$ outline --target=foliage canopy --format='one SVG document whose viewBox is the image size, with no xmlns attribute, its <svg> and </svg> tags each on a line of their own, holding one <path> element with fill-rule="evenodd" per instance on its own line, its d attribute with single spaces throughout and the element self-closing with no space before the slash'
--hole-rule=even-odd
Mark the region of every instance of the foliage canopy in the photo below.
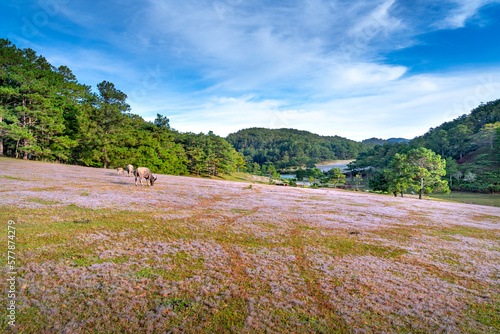
<svg viewBox="0 0 500 334">
<path fill-rule="evenodd" d="M 155 122 L 147 122 L 142 117 L 130 113 L 130 107 L 126 101 L 127 95 L 110 82 L 104 81 L 97 85 L 97 93 L 92 92 L 91 87 L 79 83 L 69 68 L 62 66 L 55 68 L 46 59 L 30 49 L 20 49 L 5 39 L 0 39 L 0 155 L 4 155 L 36 160 L 51 161 L 97 167 L 122 167 L 128 164 L 147 167 L 156 172 L 181 175 L 189 173 L 214 175 L 231 172 L 245 165 L 241 158 L 234 149 L 225 139 L 213 134 L 180 133 L 170 128 L 168 117 L 157 115 Z"/>
</svg>

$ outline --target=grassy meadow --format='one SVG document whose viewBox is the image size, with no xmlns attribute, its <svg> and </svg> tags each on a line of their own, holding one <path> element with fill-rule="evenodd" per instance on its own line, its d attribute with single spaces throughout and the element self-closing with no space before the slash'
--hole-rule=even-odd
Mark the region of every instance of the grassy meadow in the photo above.
<svg viewBox="0 0 500 334">
<path fill-rule="evenodd" d="M 477 193 L 469 192 L 453 191 L 449 194 L 442 194 L 438 193 L 434 194 L 430 194 L 430 197 L 444 200 L 449 201 L 472 204 L 485 205 L 500 207 L 500 194 Z"/>
<path fill-rule="evenodd" d="M 0 333 L 391 333 L 500 333 L 500 208 L 447 202 L 428 201 L 330 189 L 307 189 L 198 178 L 160 175 L 154 187 L 135 187 L 133 179 L 109 170 L 0 158 L 0 221 L 2 225 L 2 249 L 7 250 L 7 221 L 16 221 L 16 252 L 18 259 L 16 294 L 17 316 L 15 329 L 8 325 L 5 306 L 0 321 Z M 6 279 L 0 281 L 2 306 L 8 301 Z M 7 276 L 6 256 L 1 259 L 2 277 Z M 242 181 L 244 177 L 238 174 L 234 180 Z"/>
</svg>

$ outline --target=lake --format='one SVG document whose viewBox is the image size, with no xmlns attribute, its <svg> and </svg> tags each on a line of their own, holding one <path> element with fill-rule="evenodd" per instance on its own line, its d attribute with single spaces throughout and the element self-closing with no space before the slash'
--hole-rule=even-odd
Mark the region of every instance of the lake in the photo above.
<svg viewBox="0 0 500 334">
<path fill-rule="evenodd" d="M 347 164 L 355 160 L 338 160 L 336 161 L 330 161 L 321 163 L 316 165 L 315 167 L 318 168 L 323 172 L 327 171 L 333 168 L 338 168 L 342 170 L 343 172 L 347 170 Z M 295 178 L 295 174 L 281 174 L 280 177 L 284 179 L 290 179 Z"/>
<path fill-rule="evenodd" d="M 335 161 L 321 163 L 316 165 L 316 168 L 318 168 L 323 172 L 327 171 L 333 168 L 338 168 L 342 170 L 342 171 L 346 171 L 347 169 L 347 165 L 354 160 L 339 160 Z"/>
</svg>

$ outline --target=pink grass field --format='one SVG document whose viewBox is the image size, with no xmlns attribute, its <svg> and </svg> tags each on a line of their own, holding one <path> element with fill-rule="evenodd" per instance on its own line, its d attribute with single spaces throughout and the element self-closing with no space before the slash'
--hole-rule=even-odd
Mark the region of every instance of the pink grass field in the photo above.
<svg viewBox="0 0 500 334">
<path fill-rule="evenodd" d="M 383 333 L 500 333 L 500 208 L 405 198 L 336 190 L 294 188 L 187 177 L 159 175 L 154 187 L 134 186 L 134 180 L 110 170 L 0 158 L 0 215 L 2 227 L 2 277 L 7 277 L 7 221 L 14 220 L 16 229 L 16 326 L 9 326 L 5 306 L 0 323 L 0 332 L 12 333 Z M 6 278 L 0 281 L 2 306 L 9 302 Z"/>
</svg>

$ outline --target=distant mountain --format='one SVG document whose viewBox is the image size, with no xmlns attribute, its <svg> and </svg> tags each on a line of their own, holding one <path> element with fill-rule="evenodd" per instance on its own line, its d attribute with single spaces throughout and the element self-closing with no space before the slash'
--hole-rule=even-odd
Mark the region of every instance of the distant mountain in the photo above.
<svg viewBox="0 0 500 334">
<path fill-rule="evenodd" d="M 386 140 L 389 142 L 406 143 L 411 141 L 410 139 L 400 138 L 390 138 Z"/>
<path fill-rule="evenodd" d="M 368 139 L 362 140 L 362 144 L 363 143 L 370 145 L 382 145 L 388 142 L 387 141 L 387 140 L 382 139 L 373 137 Z"/>
<path fill-rule="evenodd" d="M 366 139 L 361 142 L 370 145 L 383 145 L 387 143 L 389 144 L 400 143 L 407 143 L 411 141 L 410 139 L 400 138 L 396 138 L 382 139 L 373 137 L 373 138 Z"/>
</svg>

